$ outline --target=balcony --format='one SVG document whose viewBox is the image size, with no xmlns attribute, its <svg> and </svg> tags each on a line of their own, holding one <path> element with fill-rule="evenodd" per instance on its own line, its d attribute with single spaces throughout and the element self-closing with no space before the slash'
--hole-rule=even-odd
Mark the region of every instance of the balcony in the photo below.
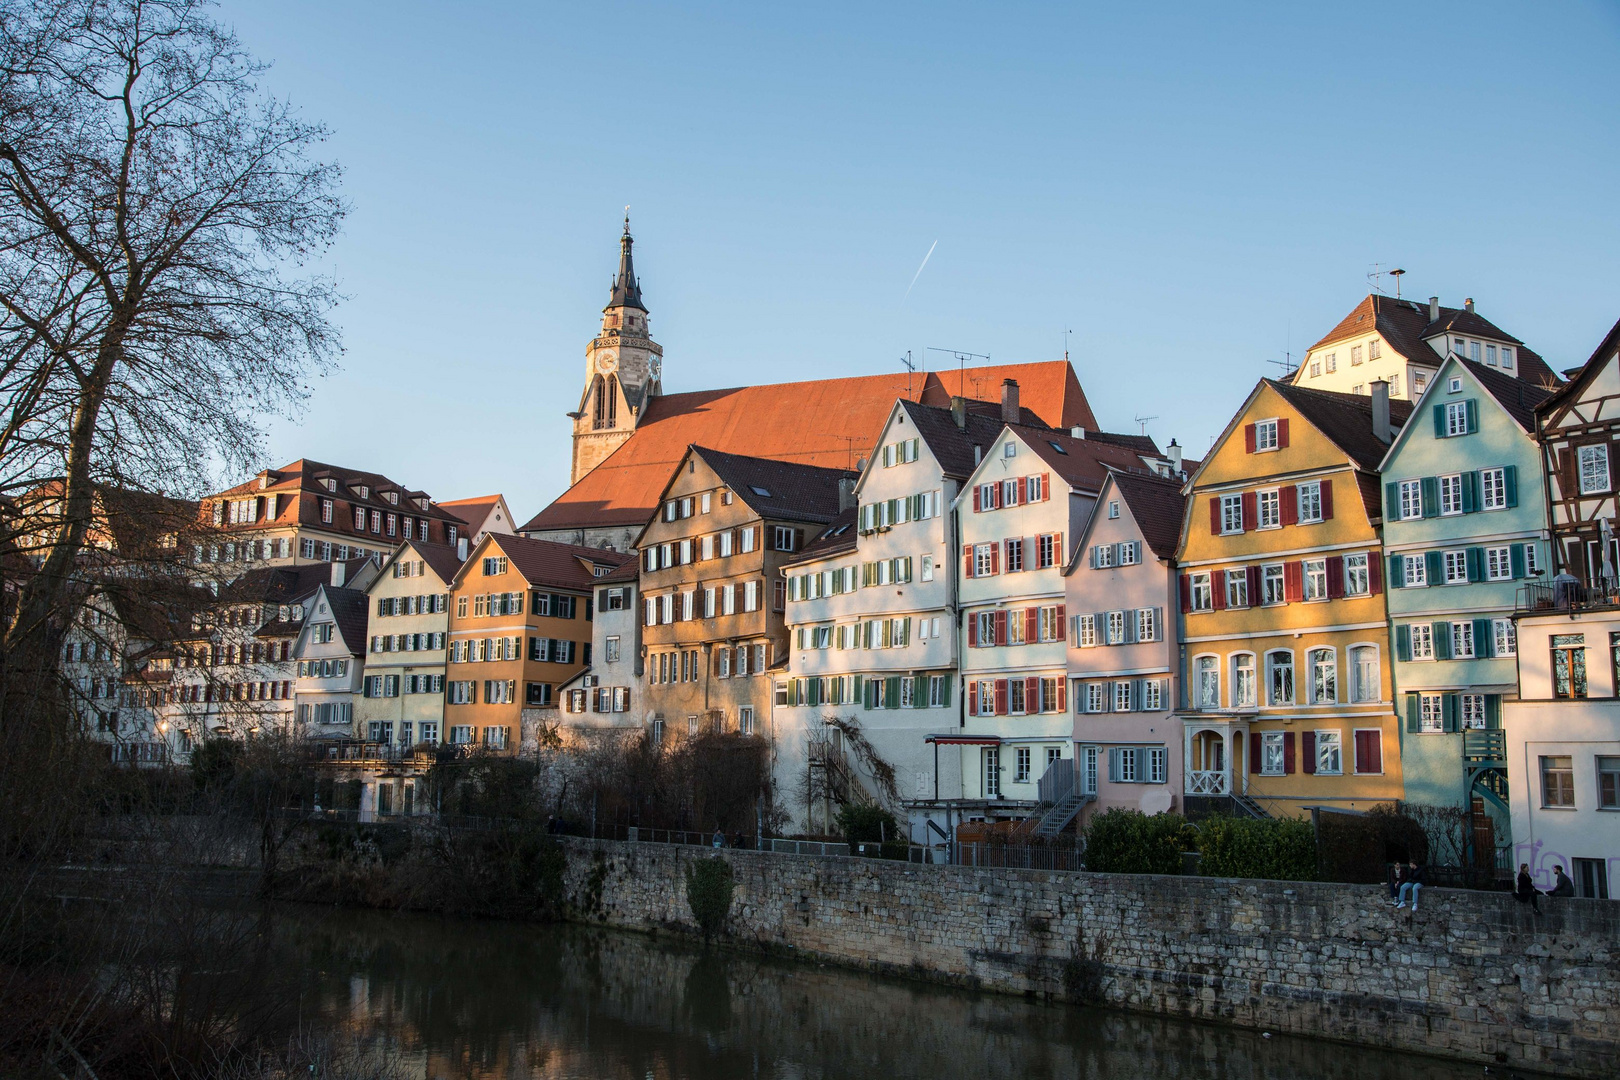
<svg viewBox="0 0 1620 1080">
<path fill-rule="evenodd" d="M 1520 587 L 1517 594 L 1516 610 L 1518 614 L 1551 614 L 1620 609 L 1620 581 L 1607 581 L 1588 585 L 1570 578 L 1562 581 L 1526 584 Z"/>
<path fill-rule="evenodd" d="M 1505 764 L 1506 756 L 1506 732 L 1500 729 L 1471 729 L 1463 731 L 1463 759 L 1483 763 Z"/>
<path fill-rule="evenodd" d="M 1189 770 L 1186 774 L 1185 795 L 1223 796 L 1228 794 L 1227 775 L 1225 770 Z"/>
</svg>

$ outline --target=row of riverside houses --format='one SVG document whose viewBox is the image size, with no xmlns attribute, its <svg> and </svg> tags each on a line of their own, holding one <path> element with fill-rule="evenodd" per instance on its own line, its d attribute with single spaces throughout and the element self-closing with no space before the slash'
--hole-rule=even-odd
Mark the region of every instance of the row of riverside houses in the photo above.
<svg viewBox="0 0 1620 1080">
<path fill-rule="evenodd" d="M 242 568 L 193 619 L 195 640 L 175 650 L 160 721 L 200 734 L 237 734 L 268 722 L 386 759 L 435 742 L 515 752 L 545 723 L 637 731 L 658 742 L 716 730 L 769 741 L 778 803 L 797 832 L 828 832 L 840 805 L 873 800 L 904 811 L 914 840 L 944 840 L 978 828 L 1050 836 L 1107 807 L 1284 816 L 1412 802 L 1453 808 L 1469 816 L 1466 859 L 1573 865 L 1582 891 L 1606 895 L 1620 810 L 1620 637 L 1611 446 L 1620 436 L 1617 331 L 1562 385 L 1537 355 L 1473 310 L 1371 296 L 1311 350 L 1293 377 L 1260 382 L 1201 463 L 1143 437 L 1101 432 L 1067 362 L 786 384 L 666 396 L 627 233 L 575 422 L 574 486 L 514 533 L 493 526 L 490 499 L 463 518 L 378 476 L 300 462 L 204 501 L 198 513 L 228 539 L 195 552 L 199 566 Z M 371 807 L 410 806 L 408 770 L 367 772 Z M 146 678 L 160 683 L 163 657 L 151 656 Z"/>
</svg>

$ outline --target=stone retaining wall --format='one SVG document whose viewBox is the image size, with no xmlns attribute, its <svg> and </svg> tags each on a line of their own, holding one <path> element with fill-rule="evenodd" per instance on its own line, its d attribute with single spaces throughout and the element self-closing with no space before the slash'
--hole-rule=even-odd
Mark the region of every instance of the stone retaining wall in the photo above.
<svg viewBox="0 0 1620 1080">
<path fill-rule="evenodd" d="M 1540 917 L 1506 895 L 1426 888 L 1419 913 L 1395 912 L 1379 887 L 1196 878 L 930 867 L 863 859 L 802 857 L 727 850 L 736 885 L 728 936 L 733 942 L 942 982 L 1082 1002 L 1594 1078 L 1613 1076 L 1620 1053 L 1620 902 L 1543 898 Z M 684 866 L 714 851 L 664 845 L 568 839 L 567 892 L 578 919 L 632 929 L 696 932 L 685 896 Z"/>
</svg>

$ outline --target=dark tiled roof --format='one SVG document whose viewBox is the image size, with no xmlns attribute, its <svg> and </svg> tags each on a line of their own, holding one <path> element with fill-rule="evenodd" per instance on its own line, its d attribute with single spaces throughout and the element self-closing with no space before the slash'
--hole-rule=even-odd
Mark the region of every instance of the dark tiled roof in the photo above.
<svg viewBox="0 0 1620 1080">
<path fill-rule="evenodd" d="M 369 604 L 367 594 L 359 590 L 327 585 L 322 593 L 328 601 L 333 619 L 344 642 L 351 653 L 362 655 L 366 652 L 369 615 Z"/>
<path fill-rule="evenodd" d="M 1376 471 L 1389 446 L 1377 438 L 1372 431 L 1372 399 L 1368 396 L 1310 389 L 1267 378 L 1267 383 L 1295 408 L 1302 416 L 1350 456 L 1359 468 Z M 1412 414 L 1412 402 L 1393 398 L 1389 403 L 1392 428 L 1398 432 Z"/>
<path fill-rule="evenodd" d="M 617 585 L 629 582 L 637 582 L 639 575 L 639 562 L 635 559 L 630 559 L 621 566 L 607 574 L 594 579 L 597 584 Z"/>
<path fill-rule="evenodd" d="M 1503 374 L 1500 370 L 1472 361 L 1462 360 L 1463 365 L 1525 431 L 1533 433 L 1536 427 L 1535 416 L 1536 408 L 1553 395 L 1553 390 L 1528 384 L 1524 380 Z"/>
<path fill-rule="evenodd" d="M 228 531 L 254 530 L 302 523 L 329 533 L 348 534 L 380 544 L 388 541 L 375 534 L 354 529 L 352 506 L 463 526 L 461 519 L 437 506 L 424 492 L 406 488 L 380 474 L 334 466 L 304 458 L 263 473 L 264 487 L 258 477 L 207 497 L 202 503 L 201 518 L 206 525 L 211 523 L 214 502 L 272 495 L 279 496 L 276 517 L 261 519 L 250 525 L 225 524 Z M 345 505 L 337 506 L 333 522 L 321 523 L 315 499 L 327 496 Z M 336 482 L 336 491 L 328 491 L 323 483 L 329 479 Z M 399 502 L 390 504 L 384 496 L 395 492 Z M 361 486 L 368 490 L 363 499 L 358 492 Z M 418 501 L 427 500 L 426 510 Z"/>
<path fill-rule="evenodd" d="M 1074 489 L 1098 493 L 1110 472 L 1129 471 L 1147 472 L 1147 467 L 1138 450 L 1090 439 L 1078 439 L 1060 432 L 1012 427 L 1028 446 Z"/>
<path fill-rule="evenodd" d="M 1428 302 L 1370 294 L 1330 332 L 1312 346 L 1312 350 L 1342 340 L 1376 331 L 1398 352 L 1409 360 L 1436 366 L 1444 358 L 1426 343 L 1426 339 L 1444 333 L 1462 334 L 1508 342 L 1517 346 L 1519 377 L 1539 386 L 1555 376 L 1541 357 L 1479 314 L 1465 309 L 1440 307 L 1438 319 L 1431 320 Z"/>
<path fill-rule="evenodd" d="M 857 549 L 858 533 L 857 528 L 858 508 L 852 508 L 843 511 L 799 553 L 784 561 L 784 565 L 791 565 L 845 553 Z"/>
<path fill-rule="evenodd" d="M 593 570 L 598 565 L 619 569 L 628 563 L 634 564 L 637 556 L 604 549 L 533 539 L 507 534 L 489 534 L 485 540 L 492 546 L 497 546 L 510 560 L 512 565 L 533 586 L 545 585 L 562 588 L 590 590 L 598 580 Z"/>
<path fill-rule="evenodd" d="M 909 422 L 930 448 L 945 476 L 959 480 L 965 479 L 977 468 L 978 460 L 995 441 L 1004 426 L 998 409 L 993 416 L 969 410 L 966 415 L 965 429 L 958 428 L 949 408 L 933 407 L 905 400 L 902 405 Z"/>
<path fill-rule="evenodd" d="M 855 481 L 859 474 L 849 471 L 732 454 L 694 445 L 690 450 L 702 459 L 731 490 L 764 519 L 802 521 L 826 524 L 839 514 L 839 484 L 841 480 Z"/>
<path fill-rule="evenodd" d="M 1129 508 L 1147 544 L 1160 559 L 1173 561 L 1178 547 L 1186 504 L 1181 481 L 1137 473 L 1117 473 L 1113 475 L 1114 484 Z"/>
<path fill-rule="evenodd" d="M 1127 447 L 1152 456 L 1162 456 L 1159 448 L 1153 438 L 1144 434 L 1134 435 L 1126 433 L 1114 433 L 1086 430 L 1084 435 L 1087 440 Z"/>
<path fill-rule="evenodd" d="M 456 547 L 413 540 L 404 542 L 404 547 L 415 551 L 441 581 L 448 583 L 454 579 L 462 564 L 463 560 L 458 556 Z M 396 553 L 396 558 L 401 557 Z"/>
<path fill-rule="evenodd" d="M 1579 392 L 1576 387 L 1584 386 L 1588 376 L 1598 370 L 1614 356 L 1616 349 L 1620 347 L 1620 321 L 1617 321 L 1583 366 L 1574 373 L 1569 382 L 1549 396 L 1536 411 L 1545 416 L 1554 412 Z"/>
</svg>

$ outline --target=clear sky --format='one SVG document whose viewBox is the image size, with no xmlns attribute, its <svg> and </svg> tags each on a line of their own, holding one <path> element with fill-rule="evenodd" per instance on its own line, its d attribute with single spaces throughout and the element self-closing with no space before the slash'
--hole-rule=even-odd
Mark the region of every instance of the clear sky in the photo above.
<svg viewBox="0 0 1620 1080">
<path fill-rule="evenodd" d="M 348 299 L 337 313 L 347 352 L 298 417 L 272 424 L 265 465 L 306 457 L 381 472 L 444 500 L 502 491 L 521 522 L 564 489 L 587 344 L 607 299 L 624 205 L 630 204 L 638 268 L 670 391 L 898 370 L 903 355 L 942 367 L 938 345 L 1012 362 L 1060 358 L 1066 338 L 1080 379 L 1103 426 L 1172 438 L 1201 455 L 1257 379 L 1325 333 L 1367 293 L 1373 264 L 1405 268 L 1403 295 L 1476 300 L 1480 311 L 1563 369 L 1584 361 L 1620 312 L 1620 66 L 1620 6 L 1611 3 L 1303 4 L 805 4 L 671 5 L 227 0 L 221 15 L 272 68 L 267 85 L 331 127 L 353 213 L 331 259 Z"/>
</svg>

